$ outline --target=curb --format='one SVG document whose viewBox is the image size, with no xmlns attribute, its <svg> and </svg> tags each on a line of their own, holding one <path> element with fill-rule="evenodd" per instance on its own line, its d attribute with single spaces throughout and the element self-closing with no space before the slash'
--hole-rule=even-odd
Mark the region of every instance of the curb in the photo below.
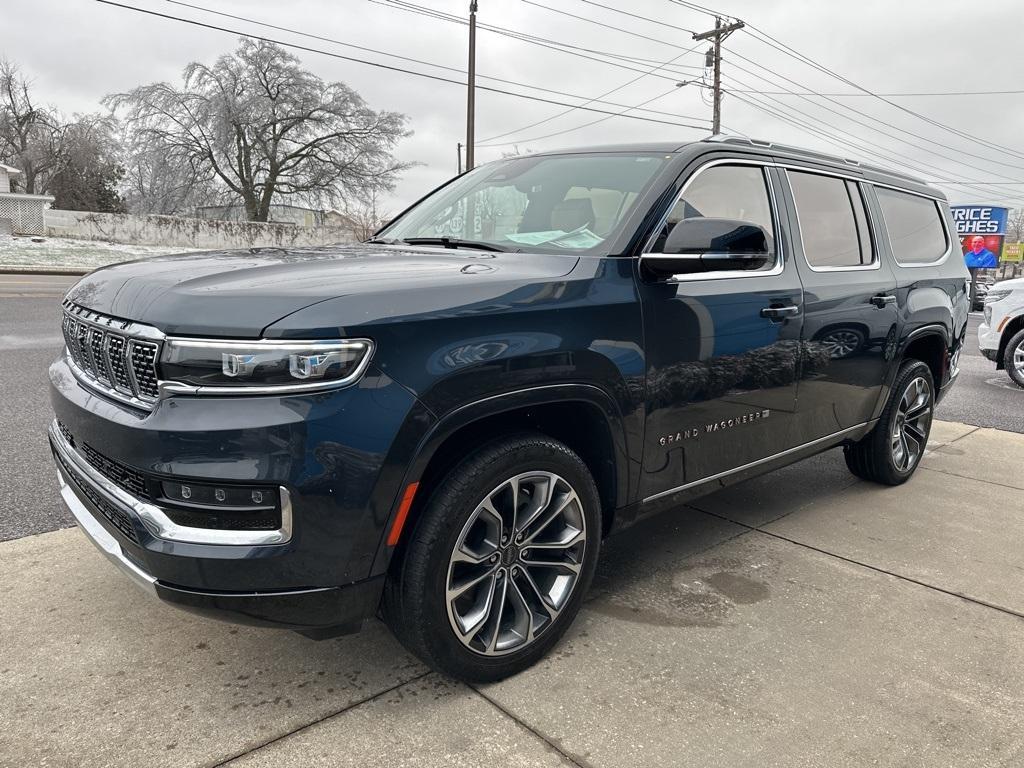
<svg viewBox="0 0 1024 768">
<path fill-rule="evenodd" d="M 87 274 L 95 268 L 81 267 L 55 267 L 25 264 L 23 265 L 14 264 L 10 265 L 6 264 L 0 264 L 0 274 L 25 274 L 58 275 L 79 276 Z"/>
</svg>

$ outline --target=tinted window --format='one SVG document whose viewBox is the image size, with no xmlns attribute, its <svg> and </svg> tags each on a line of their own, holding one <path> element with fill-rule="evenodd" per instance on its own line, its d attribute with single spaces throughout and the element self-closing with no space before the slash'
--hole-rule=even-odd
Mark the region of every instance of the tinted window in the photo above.
<svg viewBox="0 0 1024 768">
<path fill-rule="evenodd" d="M 672 209 L 652 249 L 653 252 L 662 252 L 666 236 L 680 220 L 699 217 L 732 219 L 757 224 L 764 228 L 768 234 L 769 247 L 774 253 L 774 230 L 768 190 L 764 169 L 756 166 L 714 166 L 699 172 L 687 185 L 685 190 Z M 771 269 L 773 265 L 771 261 L 762 269 Z"/>
<path fill-rule="evenodd" d="M 808 262 L 812 267 L 827 268 L 864 266 L 873 263 L 872 247 L 862 198 L 857 184 L 843 179 L 809 173 L 789 171 L 788 175 L 795 200 L 805 254 Z"/>
<path fill-rule="evenodd" d="M 947 250 L 946 236 L 937 204 L 931 199 L 876 186 L 875 190 L 883 214 L 895 260 L 902 264 L 927 263 L 938 260 Z"/>
</svg>

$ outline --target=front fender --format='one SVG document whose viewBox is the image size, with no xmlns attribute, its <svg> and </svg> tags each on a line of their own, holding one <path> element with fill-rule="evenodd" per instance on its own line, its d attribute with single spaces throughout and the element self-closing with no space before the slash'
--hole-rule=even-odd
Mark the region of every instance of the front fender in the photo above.
<svg viewBox="0 0 1024 768">
<path fill-rule="evenodd" d="M 371 577 L 387 571 L 394 548 L 387 543 L 388 535 L 398 516 L 405 489 L 420 481 L 431 461 L 448 438 L 476 422 L 511 411 L 556 403 L 582 402 L 596 407 L 604 417 L 613 446 L 616 496 L 614 505 L 621 507 L 627 504 L 637 479 L 634 475 L 627 438 L 626 421 L 615 400 L 610 394 L 595 385 L 579 383 L 561 383 L 527 388 L 482 398 L 453 410 L 435 422 L 416 448 L 400 487 L 402 491 L 396 495 L 375 556 Z"/>
</svg>

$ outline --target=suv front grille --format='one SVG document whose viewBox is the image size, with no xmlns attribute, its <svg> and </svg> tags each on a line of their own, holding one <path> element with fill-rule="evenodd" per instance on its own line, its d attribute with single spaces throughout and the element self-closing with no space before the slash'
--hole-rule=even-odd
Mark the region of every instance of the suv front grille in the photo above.
<svg viewBox="0 0 1024 768">
<path fill-rule="evenodd" d="M 98 388 L 118 400 L 149 410 L 158 395 L 158 378 L 156 366 L 159 353 L 159 342 L 151 339 L 159 338 L 159 334 L 155 329 L 97 313 L 66 301 L 63 306 L 62 330 L 71 360 L 74 364 L 78 375 L 94 388 Z"/>
</svg>

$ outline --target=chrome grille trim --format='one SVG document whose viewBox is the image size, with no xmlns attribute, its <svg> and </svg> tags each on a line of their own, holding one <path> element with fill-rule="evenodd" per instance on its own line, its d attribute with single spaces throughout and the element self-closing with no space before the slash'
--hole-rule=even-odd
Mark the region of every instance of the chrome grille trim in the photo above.
<svg viewBox="0 0 1024 768">
<path fill-rule="evenodd" d="M 62 328 L 68 352 L 67 361 L 78 380 L 92 389 L 120 402 L 145 410 L 152 410 L 159 394 L 157 366 L 163 334 L 155 328 L 101 314 L 65 300 L 63 307 Z"/>
</svg>

